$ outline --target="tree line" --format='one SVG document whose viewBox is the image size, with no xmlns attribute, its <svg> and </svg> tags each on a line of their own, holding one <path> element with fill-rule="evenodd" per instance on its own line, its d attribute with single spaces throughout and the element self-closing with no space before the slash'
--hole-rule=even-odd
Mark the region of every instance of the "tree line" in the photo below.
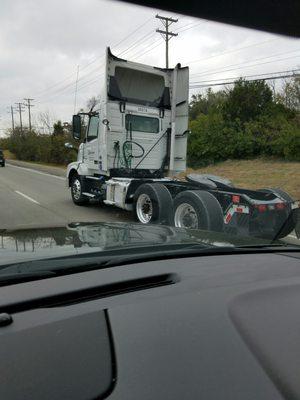
<svg viewBox="0 0 300 400">
<path fill-rule="evenodd" d="M 300 78 L 296 77 L 285 84 L 281 93 L 275 93 L 265 81 L 247 81 L 239 78 L 232 88 L 213 92 L 210 88 L 203 94 L 193 95 L 189 107 L 189 123 L 191 132 L 188 138 L 187 158 L 189 167 L 199 167 L 228 159 L 246 159 L 264 156 L 275 157 L 290 161 L 300 161 Z M 76 150 L 65 149 L 64 142 L 71 142 L 76 149 L 79 143 L 72 139 L 70 124 L 63 124 L 58 120 L 53 127 L 49 126 L 48 133 L 42 133 L 34 130 L 15 128 L 13 132 L 9 130 L 6 138 L 0 139 L 0 147 L 11 151 L 20 160 L 62 164 L 66 164 L 76 159 Z"/>
<path fill-rule="evenodd" d="M 190 104 L 190 128 L 191 132 L 188 139 L 188 149 L 187 154 L 189 167 L 198 167 L 229 159 L 246 159 L 265 156 L 278 158 L 291 161 L 300 161 L 300 78 L 298 77 L 285 84 L 281 94 L 276 94 L 265 81 L 247 81 L 239 78 L 232 88 L 213 92 L 210 88 L 203 94 L 194 95 Z"/>
<path fill-rule="evenodd" d="M 64 146 L 66 142 L 71 142 L 75 148 L 79 145 L 73 139 L 71 133 L 70 125 L 64 126 L 62 125 L 61 121 L 57 121 L 53 126 L 51 133 L 41 133 L 32 128 L 31 132 L 28 128 L 23 128 L 22 130 L 17 126 L 14 131 L 10 130 L 7 137 L 0 140 L 0 147 L 8 150 L 15 155 L 16 158 L 20 160 L 38 162 L 61 164 L 65 165 L 77 159 L 76 150 L 68 149 Z"/>
</svg>

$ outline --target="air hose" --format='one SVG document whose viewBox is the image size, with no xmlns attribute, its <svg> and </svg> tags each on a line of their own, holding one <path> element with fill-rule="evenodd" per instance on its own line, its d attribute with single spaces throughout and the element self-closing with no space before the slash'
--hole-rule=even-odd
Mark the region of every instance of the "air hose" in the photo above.
<svg viewBox="0 0 300 400">
<path fill-rule="evenodd" d="M 144 148 L 138 143 L 134 141 L 130 140 L 126 140 L 123 144 L 122 148 L 123 156 L 126 168 L 131 168 L 131 160 L 134 158 L 142 158 L 145 152 Z M 132 145 L 134 145 L 140 148 L 141 150 L 141 154 L 135 155 L 132 154 Z"/>
</svg>

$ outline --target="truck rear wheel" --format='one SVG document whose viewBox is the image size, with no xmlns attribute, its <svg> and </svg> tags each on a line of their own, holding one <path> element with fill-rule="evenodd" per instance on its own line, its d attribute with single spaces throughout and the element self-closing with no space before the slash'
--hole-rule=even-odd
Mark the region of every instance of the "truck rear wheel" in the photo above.
<svg viewBox="0 0 300 400">
<path fill-rule="evenodd" d="M 224 226 L 223 219 L 223 211 L 217 199 L 209 192 L 197 190 L 193 191 L 189 190 L 178 193 L 174 200 L 174 223 L 176 227 L 179 227 L 191 229 L 198 229 L 219 232 L 223 231 Z"/>
<path fill-rule="evenodd" d="M 80 206 L 85 205 L 89 202 L 89 199 L 85 196 L 82 193 L 82 178 L 78 175 L 74 175 L 71 182 L 71 193 L 72 199 L 74 203 L 75 204 Z"/>
<path fill-rule="evenodd" d="M 146 224 L 151 223 L 156 224 L 172 225 L 173 206 L 173 202 L 172 197 L 170 193 L 167 188 L 163 185 L 158 183 L 150 184 L 142 184 L 137 190 L 134 197 L 134 208 L 136 217 L 141 223 Z"/>
</svg>

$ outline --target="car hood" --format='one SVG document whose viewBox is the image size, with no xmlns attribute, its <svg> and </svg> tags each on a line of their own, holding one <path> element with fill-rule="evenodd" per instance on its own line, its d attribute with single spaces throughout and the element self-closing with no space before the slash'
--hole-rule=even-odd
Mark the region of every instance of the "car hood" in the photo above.
<svg viewBox="0 0 300 400">
<path fill-rule="evenodd" d="M 34 260 L 80 254 L 118 250 L 131 248 L 152 247 L 160 245 L 174 245 L 179 244 L 183 245 L 200 244 L 206 247 L 229 247 L 267 243 L 255 238 L 242 238 L 221 233 L 185 229 L 159 225 L 146 225 L 131 223 L 72 223 L 62 227 L 47 227 L 31 229 L 5 230 L 0 231 L 0 265 L 4 265 L 18 262 Z"/>
</svg>

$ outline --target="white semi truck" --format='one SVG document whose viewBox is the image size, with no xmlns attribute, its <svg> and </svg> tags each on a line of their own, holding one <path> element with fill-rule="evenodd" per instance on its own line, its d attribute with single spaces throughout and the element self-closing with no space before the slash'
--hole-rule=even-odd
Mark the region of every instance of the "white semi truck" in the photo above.
<svg viewBox="0 0 300 400">
<path fill-rule="evenodd" d="M 300 205 L 287 194 L 279 189 L 266 189 L 255 191 L 234 187 L 229 180 L 211 175 L 190 175 L 183 181 L 173 177 L 179 172 L 186 171 L 186 163 L 188 128 L 189 69 L 178 64 L 172 69 L 159 68 L 130 61 L 115 57 L 107 47 L 104 83 L 97 108 L 73 116 L 73 138 L 83 141 L 79 147 L 77 161 L 68 165 L 67 180 L 74 204 L 85 205 L 92 199 L 133 212 L 141 223 L 158 223 L 180 227 L 220 231 L 226 230 L 232 233 L 242 233 L 274 238 L 287 235 L 295 226 L 295 214 Z M 83 130 L 82 116 L 88 116 L 88 126 Z"/>
</svg>

